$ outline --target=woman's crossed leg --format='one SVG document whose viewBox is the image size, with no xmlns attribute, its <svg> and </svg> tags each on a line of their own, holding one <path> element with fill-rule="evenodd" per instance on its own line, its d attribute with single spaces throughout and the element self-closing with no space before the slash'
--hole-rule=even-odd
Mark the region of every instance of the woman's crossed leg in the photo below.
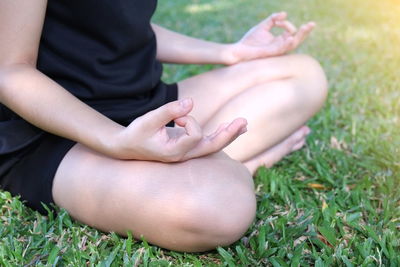
<svg viewBox="0 0 400 267">
<path fill-rule="evenodd" d="M 193 97 L 195 105 L 192 114 L 208 132 L 224 122 L 228 122 L 234 118 L 241 117 L 246 118 L 248 122 L 248 132 L 240 137 L 224 150 L 229 156 L 244 163 L 252 173 L 261 165 L 269 167 L 294 150 L 301 148 L 304 143 L 305 137 L 310 131 L 307 127 L 301 127 L 322 107 L 327 95 L 327 82 L 323 71 L 319 64 L 311 57 L 304 55 L 289 55 L 246 62 L 229 67 L 219 69 L 190 78 L 179 83 L 179 98 Z"/>
<path fill-rule="evenodd" d="M 73 147 L 64 158 L 55 176 L 53 187 L 53 194 L 56 204 L 64 208 L 77 220 L 105 231 L 114 231 L 123 235 L 130 230 L 137 239 L 143 236 L 150 242 L 165 248 L 182 251 L 204 251 L 220 245 L 228 245 L 241 237 L 253 221 L 256 208 L 253 183 L 249 170 L 253 173 L 257 166 L 264 164 L 268 166 L 293 150 L 302 146 L 308 129 L 302 125 L 321 108 L 327 93 L 325 76 L 318 63 L 309 57 L 301 55 L 290 55 L 280 57 L 251 61 L 216 70 L 187 79 L 179 84 L 179 98 L 191 97 L 194 102 L 193 116 L 199 121 L 206 131 L 210 131 L 222 122 L 229 121 L 239 116 L 248 119 L 248 132 L 225 149 L 228 156 L 223 152 L 178 163 L 166 163 L 131 160 L 120 160 L 109 158 L 78 144 Z M 232 160 L 229 156 L 245 164 Z"/>
<path fill-rule="evenodd" d="M 241 237 L 253 221 L 256 205 L 252 177 L 243 165 L 231 159 L 222 152 L 180 163 L 166 163 L 146 161 L 122 161 L 103 156 L 78 144 L 71 149 L 62 162 L 57 172 L 53 186 L 53 195 L 56 204 L 66 209 L 77 220 L 104 231 L 113 231 L 123 235 L 130 231 L 137 238 L 145 237 L 148 242 L 173 250 L 193 252 L 209 250 L 221 245 L 228 245 Z"/>
</svg>

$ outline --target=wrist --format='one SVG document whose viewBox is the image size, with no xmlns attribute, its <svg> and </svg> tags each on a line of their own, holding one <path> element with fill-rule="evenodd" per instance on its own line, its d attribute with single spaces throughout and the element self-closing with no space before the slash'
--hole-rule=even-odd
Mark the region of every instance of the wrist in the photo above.
<svg viewBox="0 0 400 267">
<path fill-rule="evenodd" d="M 226 65 L 233 65 L 238 63 L 242 61 L 236 52 L 237 48 L 237 43 L 234 43 L 230 44 L 225 44 L 221 52 L 222 60 L 223 64 Z"/>
<path fill-rule="evenodd" d="M 92 147 L 96 150 L 110 157 L 121 159 L 122 158 L 120 137 L 122 133 L 126 127 L 123 126 L 110 120 L 106 123 L 108 124 L 103 126 L 101 130 L 97 131 L 97 135 L 92 139 L 93 144 Z"/>
</svg>

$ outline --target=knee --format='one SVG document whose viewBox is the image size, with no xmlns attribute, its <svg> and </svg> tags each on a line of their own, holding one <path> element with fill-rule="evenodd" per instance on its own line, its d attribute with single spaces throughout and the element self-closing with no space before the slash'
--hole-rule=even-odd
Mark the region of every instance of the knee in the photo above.
<svg viewBox="0 0 400 267">
<path fill-rule="evenodd" d="M 218 246 L 223 246 L 231 244 L 243 236 L 253 221 L 256 211 L 256 202 L 252 178 L 249 172 L 245 169 L 243 165 L 235 161 L 229 159 L 216 161 L 212 160 L 206 165 L 209 171 L 208 175 L 196 168 L 198 166 L 192 166 L 193 170 L 197 170 L 202 177 L 198 177 L 201 184 L 194 184 L 185 196 L 180 206 L 180 213 L 179 220 L 174 222 L 176 227 L 180 228 L 183 233 L 189 237 L 191 236 L 196 248 L 191 250 L 202 251 L 212 249 Z"/>
<path fill-rule="evenodd" d="M 304 100 L 304 96 L 306 101 L 301 102 L 309 106 L 313 106 L 319 109 L 325 101 L 328 93 L 328 85 L 325 73 L 319 62 L 317 60 L 310 56 L 302 54 L 291 55 L 296 63 L 295 64 L 297 70 L 294 75 L 294 80 L 300 81 L 299 86 L 299 93 L 303 96 L 298 98 Z"/>
</svg>

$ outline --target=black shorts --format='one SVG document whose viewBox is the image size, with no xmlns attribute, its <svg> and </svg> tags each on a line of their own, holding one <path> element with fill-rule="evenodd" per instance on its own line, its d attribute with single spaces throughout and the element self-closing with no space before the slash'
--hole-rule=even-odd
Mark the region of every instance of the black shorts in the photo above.
<svg viewBox="0 0 400 267">
<path fill-rule="evenodd" d="M 0 188 L 10 192 L 14 196 L 19 195 L 26 205 L 44 214 L 48 213 L 42 204 L 46 204 L 50 209 L 52 208 L 50 204 L 54 203 L 52 195 L 52 186 L 54 177 L 58 167 L 64 157 L 70 149 L 74 146 L 75 142 L 51 134 L 45 133 L 37 140 L 32 144 L 25 148 L 14 153 L 0 156 L 0 166 L 7 169 L 6 173 L 1 176 L 0 181 Z"/>
</svg>

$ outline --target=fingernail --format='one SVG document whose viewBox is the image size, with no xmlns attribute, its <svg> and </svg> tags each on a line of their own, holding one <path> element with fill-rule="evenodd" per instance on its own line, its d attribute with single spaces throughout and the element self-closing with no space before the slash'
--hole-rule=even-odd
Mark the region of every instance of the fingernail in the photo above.
<svg viewBox="0 0 400 267">
<path fill-rule="evenodd" d="M 182 100 L 178 103 L 182 106 L 180 107 L 187 108 L 189 107 L 191 103 L 191 99 L 189 98 L 187 98 Z"/>
</svg>

